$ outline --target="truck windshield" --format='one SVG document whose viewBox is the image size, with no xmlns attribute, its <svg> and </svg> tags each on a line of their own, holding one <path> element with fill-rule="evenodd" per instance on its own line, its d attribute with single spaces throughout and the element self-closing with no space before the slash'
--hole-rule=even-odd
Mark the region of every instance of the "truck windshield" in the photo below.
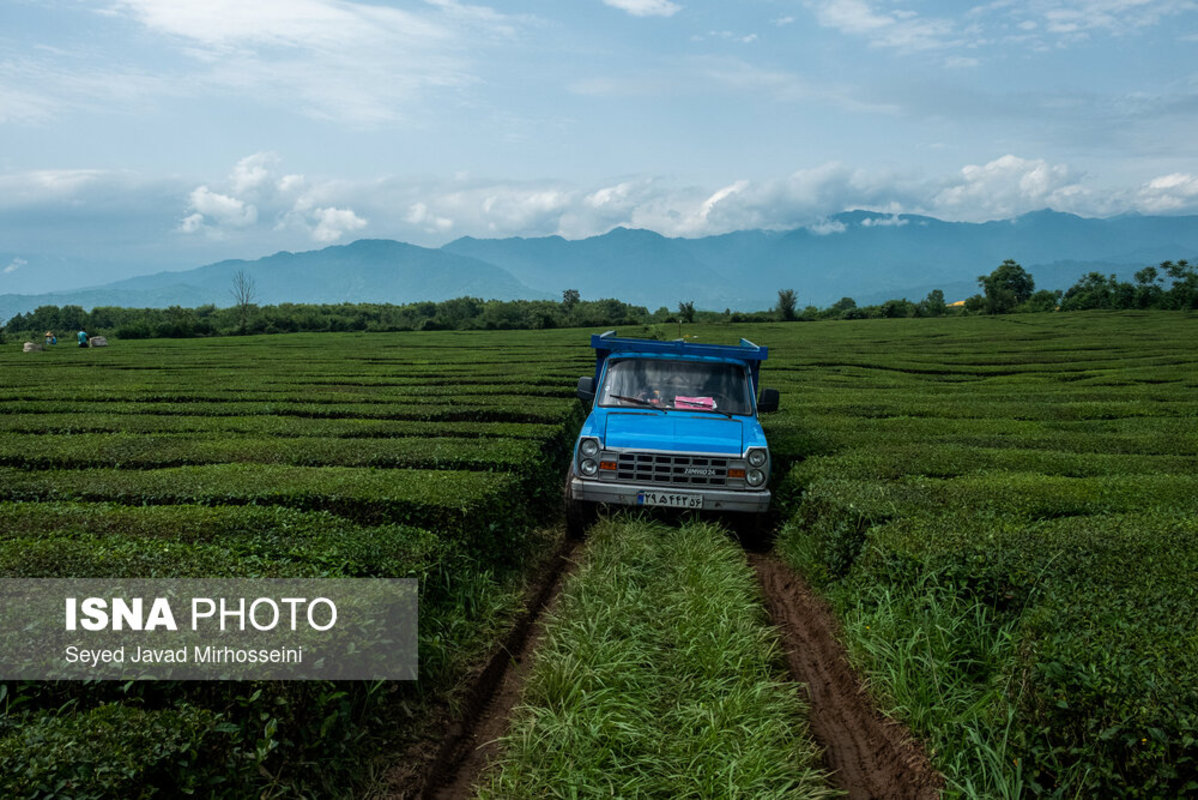
<svg viewBox="0 0 1198 800">
<path fill-rule="evenodd" d="M 752 407 L 747 376 L 744 367 L 725 363 L 642 358 L 627 358 L 609 363 L 598 403 L 603 406 L 656 407 L 668 409 L 710 411 L 743 415 L 751 414 Z"/>
</svg>

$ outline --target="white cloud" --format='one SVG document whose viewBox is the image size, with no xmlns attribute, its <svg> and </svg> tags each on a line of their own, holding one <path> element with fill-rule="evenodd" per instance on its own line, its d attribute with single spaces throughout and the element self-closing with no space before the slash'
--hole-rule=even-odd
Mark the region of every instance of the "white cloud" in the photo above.
<svg viewBox="0 0 1198 800">
<path fill-rule="evenodd" d="M 0 208 L 55 203 L 77 199 L 83 192 L 108 180 L 118 179 L 119 174 L 95 169 L 57 169 L 53 170 L 33 170 L 0 176 Z"/>
<path fill-rule="evenodd" d="M 625 11 L 634 16 L 658 16 L 669 17 L 682 10 L 682 6 L 668 0 L 604 0 L 605 5 Z"/>
<path fill-rule="evenodd" d="M 1129 35 L 1160 24 L 1169 18 L 1198 9 L 1198 4 L 1191 0 L 1040 0 L 1034 3 L 1017 3 L 999 0 L 973 9 L 968 14 L 975 19 L 985 21 L 994 18 L 999 26 L 1011 26 L 1018 34 L 999 37 L 1006 41 L 1040 50 L 1086 41 L 1099 34 L 1118 36 Z M 993 28 L 996 33 L 1002 28 Z"/>
<path fill-rule="evenodd" d="M 1103 30 L 1117 34 L 1127 33 L 1133 30 L 1157 25 L 1166 17 L 1198 8 L 1195 3 L 1188 0 L 1048 0 L 1030 9 L 1032 13 L 1040 12 L 1043 26 L 1049 33 L 1070 34 L 1094 30 Z"/>
<path fill-rule="evenodd" d="M 963 168 L 957 178 L 951 180 L 931 199 L 930 208 L 954 218 L 971 220 L 1004 218 L 1047 207 L 1071 211 L 1086 194 L 1080 184 L 1080 175 L 1066 165 L 1049 163 L 1042 159 L 1028 160 L 1009 154 L 982 165 L 969 165 Z"/>
<path fill-rule="evenodd" d="M 204 215 L 198 212 L 187 215 L 180 221 L 179 230 L 184 233 L 191 234 L 201 232 L 204 228 Z"/>
<path fill-rule="evenodd" d="M 418 227 L 428 233 L 446 233 L 454 228 L 454 221 L 448 217 L 438 216 L 430 212 L 426 204 L 418 202 L 410 206 L 404 220 L 410 224 Z"/>
<path fill-rule="evenodd" d="M 219 191 L 203 184 L 192 191 L 178 230 L 186 234 L 203 233 L 220 240 L 235 234 L 247 235 L 258 232 L 260 220 L 267 222 L 275 233 L 285 233 L 290 230 L 303 230 L 312 241 L 327 244 L 366 227 L 369 221 L 349 206 L 350 194 L 361 194 L 369 188 L 331 180 L 312 182 L 300 174 L 279 174 L 283 160 L 274 152 L 259 152 L 239 160 L 225 179 L 217 184 Z"/>
<path fill-rule="evenodd" d="M 131 17 L 151 32 L 159 34 L 189 60 L 188 74 L 179 76 L 177 84 L 231 92 L 315 117 L 368 128 L 410 116 L 415 103 L 428 93 L 471 85 L 477 81 L 473 64 L 485 42 L 513 35 L 518 21 L 484 7 L 465 5 L 449 0 L 431 0 L 421 11 L 408 11 L 387 6 L 341 0 L 115 0 L 107 10 L 109 14 Z"/>
<path fill-rule="evenodd" d="M 893 214 L 889 216 L 877 218 L 866 218 L 861 221 L 862 227 L 901 227 L 906 226 L 910 221 Z"/>
<path fill-rule="evenodd" d="M 312 238 L 318 242 L 327 244 L 337 241 L 345 234 L 365 228 L 368 222 L 350 209 L 332 208 L 320 208 L 314 210 L 313 215 L 317 223 L 312 232 Z"/>
<path fill-rule="evenodd" d="M 112 11 L 129 14 L 149 28 L 227 53 L 258 45 L 299 48 L 319 52 L 350 43 L 355 39 L 368 47 L 396 35 L 414 44 L 447 37 L 448 32 L 425 18 L 397 9 L 338 0 L 257 0 L 252 3 L 234 0 L 118 0 L 110 6 Z"/>
<path fill-rule="evenodd" d="M 842 222 L 837 220 L 823 219 L 806 226 L 809 231 L 821 236 L 833 235 L 845 232 L 848 227 Z"/>
<path fill-rule="evenodd" d="M 280 159 L 277 154 L 270 152 L 261 152 L 241 159 L 235 166 L 230 176 L 233 194 L 240 195 L 257 191 L 270 181 L 272 168 L 279 163 Z M 298 176 L 286 176 L 292 178 Z"/>
<path fill-rule="evenodd" d="M 754 33 L 752 34 L 743 34 L 728 30 L 713 30 L 704 35 L 697 35 L 692 37 L 692 41 L 701 42 L 709 39 L 725 41 L 742 44 L 750 44 L 758 40 L 758 35 Z"/>
<path fill-rule="evenodd" d="M 0 123 L 41 124 L 51 121 L 68 109 L 75 108 L 97 113 L 111 113 L 114 107 L 137 106 L 148 94 L 169 95 L 175 90 L 169 82 L 160 77 L 132 69 L 118 69 L 106 63 L 90 63 L 80 54 L 65 55 L 48 48 L 35 48 L 17 57 L 4 59 L 5 51 L 0 49 Z"/>
<path fill-rule="evenodd" d="M 939 49 L 960 44 L 961 39 L 954 23 L 946 19 L 933 18 L 925 19 L 914 12 L 905 10 L 879 11 L 868 0 L 819 0 L 811 3 L 817 20 L 822 26 L 832 28 L 846 34 L 863 37 L 873 46 L 894 48 L 902 52 L 910 52 Z"/>
<path fill-rule="evenodd" d="M 902 201 L 917 198 L 919 193 L 896 187 L 887 176 L 874 176 L 836 164 L 828 164 L 772 181 L 735 180 L 717 189 L 680 185 L 655 177 L 634 178 L 587 189 L 554 182 L 523 184 L 478 182 L 472 185 L 441 188 L 434 185 L 418 188 L 416 197 L 408 199 L 406 221 L 431 234 L 429 220 L 452 219 L 454 232 L 461 235 L 490 236 L 532 236 L 561 235 L 569 239 L 597 235 L 618 226 L 650 229 L 668 236 L 702 236 L 749 228 L 787 229 L 815 223 L 843 209 L 866 205 L 872 208 L 903 210 Z"/>
<path fill-rule="evenodd" d="M 56 104 L 50 97 L 10 85 L 4 85 L 10 81 L 7 75 L 0 74 L 0 124 L 29 124 L 42 122 L 51 118 L 56 110 Z"/>
<path fill-rule="evenodd" d="M 1187 173 L 1173 173 L 1152 179 L 1137 192 L 1137 200 L 1140 208 L 1149 213 L 1166 213 L 1198 209 L 1198 176 Z"/>
<path fill-rule="evenodd" d="M 258 218 L 258 211 L 255 206 L 232 196 L 214 192 L 206 186 L 201 186 L 190 192 L 188 209 L 195 212 L 184 220 L 185 229 L 198 230 L 204 222 L 210 221 L 217 226 L 230 226 L 236 228 L 248 227 L 256 223 Z M 200 221 L 194 220 L 197 213 L 200 217 Z"/>
<path fill-rule="evenodd" d="M 28 261 L 19 257 L 14 257 L 3 269 L 3 274 L 10 274 L 15 272 L 28 264 Z"/>
</svg>

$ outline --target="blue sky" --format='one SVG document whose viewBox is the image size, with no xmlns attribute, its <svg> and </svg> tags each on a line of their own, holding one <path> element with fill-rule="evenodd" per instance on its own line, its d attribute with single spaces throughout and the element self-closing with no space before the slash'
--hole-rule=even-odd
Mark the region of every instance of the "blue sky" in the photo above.
<svg viewBox="0 0 1198 800">
<path fill-rule="evenodd" d="M 893 0 L 526 0 L 485 5 L 445 0 L 374 2 L 320 0 L 5 0 L 0 7 L 0 293 L 60 288 L 130 274 L 380 237 L 436 246 L 461 236 L 591 236 L 620 225 L 694 237 L 744 228 L 818 227 L 831 214 L 856 207 L 981 222 L 1047 207 L 1089 216 L 1198 213 L 1198 3 L 1191 0 L 1042 0 L 969 3 Z M 89 277 L 55 265 L 93 261 Z"/>
</svg>

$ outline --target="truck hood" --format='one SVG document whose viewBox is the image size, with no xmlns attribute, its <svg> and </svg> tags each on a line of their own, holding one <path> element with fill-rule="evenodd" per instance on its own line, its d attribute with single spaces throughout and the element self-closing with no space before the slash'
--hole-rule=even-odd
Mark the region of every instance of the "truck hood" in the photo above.
<svg viewBox="0 0 1198 800">
<path fill-rule="evenodd" d="M 645 450 L 686 451 L 740 455 L 743 451 L 743 425 L 739 419 L 706 413 L 690 413 L 685 411 L 655 412 L 608 412 L 604 437 L 605 446 L 612 448 Z"/>
</svg>

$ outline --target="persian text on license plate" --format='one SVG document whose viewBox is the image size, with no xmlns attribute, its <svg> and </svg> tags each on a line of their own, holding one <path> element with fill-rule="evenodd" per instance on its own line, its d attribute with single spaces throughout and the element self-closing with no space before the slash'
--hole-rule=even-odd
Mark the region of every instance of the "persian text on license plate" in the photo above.
<svg viewBox="0 0 1198 800">
<path fill-rule="evenodd" d="M 637 493 L 637 505 L 644 505 L 691 509 L 703 509 L 703 497 L 699 495 L 658 492 L 646 492 Z"/>
</svg>

